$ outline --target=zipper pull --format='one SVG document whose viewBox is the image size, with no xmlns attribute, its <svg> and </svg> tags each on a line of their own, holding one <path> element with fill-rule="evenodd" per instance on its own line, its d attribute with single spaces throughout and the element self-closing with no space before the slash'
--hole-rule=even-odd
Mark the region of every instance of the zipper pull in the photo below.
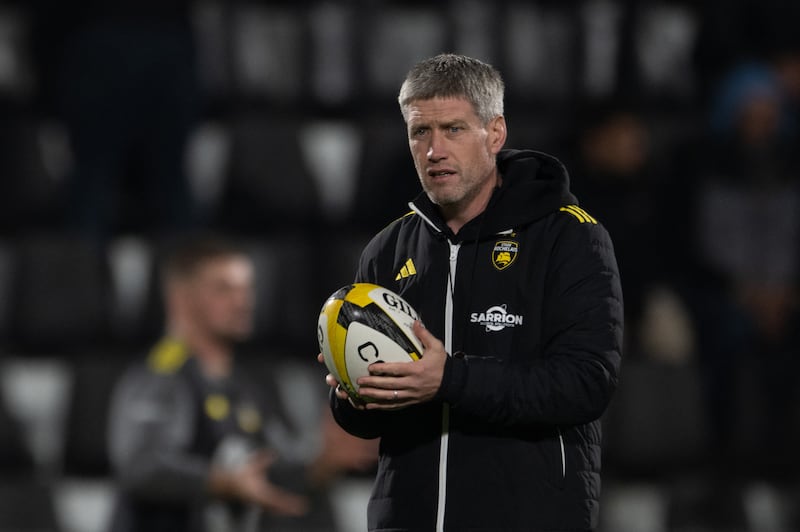
<svg viewBox="0 0 800 532">
<path fill-rule="evenodd" d="M 451 263 L 452 262 L 456 261 L 458 255 L 459 245 L 455 245 L 451 244 L 450 247 L 450 255 L 449 259 Z"/>
</svg>

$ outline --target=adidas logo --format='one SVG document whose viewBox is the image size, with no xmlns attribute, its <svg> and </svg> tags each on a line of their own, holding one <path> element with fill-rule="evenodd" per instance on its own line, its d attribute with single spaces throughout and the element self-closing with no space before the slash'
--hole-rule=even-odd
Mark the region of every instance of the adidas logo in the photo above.
<svg viewBox="0 0 800 532">
<path fill-rule="evenodd" d="M 580 221 L 580 223 L 585 223 L 598 224 L 597 220 L 590 215 L 585 211 L 579 207 L 575 205 L 568 205 L 560 208 L 559 210 L 570 214 Z"/>
<path fill-rule="evenodd" d="M 397 275 L 395 279 L 397 281 L 407 278 L 417 273 L 413 260 L 410 257 L 405 263 Z"/>
</svg>

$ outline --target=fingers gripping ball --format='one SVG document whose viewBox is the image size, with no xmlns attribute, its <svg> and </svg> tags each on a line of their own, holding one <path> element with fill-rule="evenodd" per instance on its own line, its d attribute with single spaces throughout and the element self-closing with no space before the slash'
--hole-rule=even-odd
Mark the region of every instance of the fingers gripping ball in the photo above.
<svg viewBox="0 0 800 532">
<path fill-rule="evenodd" d="M 357 378 L 368 374 L 368 365 L 378 362 L 407 362 L 417 360 L 421 357 L 422 347 L 412 328 L 414 321 L 418 319 L 418 314 L 401 296 L 381 286 L 367 283 L 355 283 L 341 288 L 332 294 L 325 302 L 320 313 L 318 323 L 318 336 L 319 346 L 328 370 L 352 397 L 364 401 L 358 394 Z"/>
</svg>

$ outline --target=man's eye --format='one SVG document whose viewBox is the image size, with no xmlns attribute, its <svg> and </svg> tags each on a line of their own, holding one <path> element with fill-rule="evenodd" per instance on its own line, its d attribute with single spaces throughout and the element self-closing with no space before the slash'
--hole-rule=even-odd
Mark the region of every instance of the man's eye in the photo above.
<svg viewBox="0 0 800 532">
<path fill-rule="evenodd" d="M 457 133 L 464 129 L 460 126 L 451 126 L 448 130 L 452 133 Z"/>
<path fill-rule="evenodd" d="M 427 129 L 425 128 L 417 128 L 412 131 L 412 135 L 416 137 L 418 137 L 424 135 L 427 131 Z"/>
</svg>

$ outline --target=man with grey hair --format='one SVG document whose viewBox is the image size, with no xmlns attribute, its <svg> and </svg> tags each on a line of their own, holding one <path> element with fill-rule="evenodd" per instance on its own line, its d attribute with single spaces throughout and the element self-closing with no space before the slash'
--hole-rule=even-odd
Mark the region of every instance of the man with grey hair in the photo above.
<svg viewBox="0 0 800 532">
<path fill-rule="evenodd" d="M 400 90 L 399 103 L 407 127 L 409 147 L 423 190 L 409 205 L 413 211 L 389 224 L 364 248 L 355 280 L 382 285 L 401 294 L 421 315 L 414 328 L 424 347 L 422 359 L 409 363 L 376 363 L 358 382 L 364 403 L 351 399 L 328 374 L 334 418 L 348 432 L 364 438 L 381 438 L 379 467 L 367 514 L 370 531 L 480 531 L 594 530 L 598 523 L 600 480 L 600 419 L 616 387 L 623 331 L 622 295 L 614 252 L 608 233 L 570 194 L 567 172 L 556 158 L 533 150 L 503 150 L 508 129 L 503 112 L 503 81 L 494 67 L 469 57 L 444 53 L 413 66 Z"/>
</svg>

